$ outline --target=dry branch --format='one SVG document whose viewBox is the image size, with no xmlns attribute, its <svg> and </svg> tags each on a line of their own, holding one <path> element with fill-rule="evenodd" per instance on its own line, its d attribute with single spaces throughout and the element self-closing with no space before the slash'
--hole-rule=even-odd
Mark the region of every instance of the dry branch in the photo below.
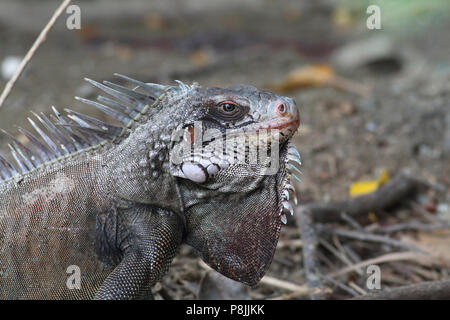
<svg viewBox="0 0 450 320">
<path fill-rule="evenodd" d="M 339 236 L 351 238 L 363 241 L 369 241 L 383 243 L 392 246 L 410 250 L 419 252 L 423 251 L 413 245 L 397 240 L 384 236 L 367 233 L 360 232 L 341 229 L 331 228 L 321 225 L 317 225 L 319 231 Z"/>
<path fill-rule="evenodd" d="M 373 230 L 373 232 L 382 233 L 392 233 L 400 231 L 409 230 L 431 231 L 440 230 L 450 229 L 450 223 L 432 224 L 426 224 L 418 222 L 414 222 L 401 223 L 389 226 L 381 227 L 379 227 Z"/>
<path fill-rule="evenodd" d="M 0 97 L 0 109 L 9 94 L 15 83 L 39 47 L 45 40 L 48 33 L 55 23 L 57 19 L 63 11 L 69 4 L 72 0 L 64 0 L 61 4 L 56 10 L 47 24 L 41 32 L 24 58 L 21 62 L 18 68 L 12 77 L 7 83 Z"/>
<path fill-rule="evenodd" d="M 313 221 L 310 210 L 306 208 L 300 208 L 297 218 L 298 226 L 300 230 L 303 247 L 303 265 L 305 270 L 307 286 L 311 289 L 317 289 L 322 287 L 321 278 L 320 280 L 318 266 L 319 265 L 317 253 L 318 239 L 317 233 Z M 314 300 L 318 300 L 323 298 L 321 295 L 315 294 L 310 297 Z"/>
<path fill-rule="evenodd" d="M 356 292 L 353 288 L 349 287 L 341 282 L 329 277 L 325 275 L 321 275 L 321 279 L 322 277 L 324 280 L 329 282 L 335 285 L 341 289 L 341 290 L 345 291 L 355 297 L 359 296 L 358 292 Z"/>
<path fill-rule="evenodd" d="M 407 260 L 412 260 L 416 261 L 420 263 L 428 263 L 433 259 L 425 254 L 409 251 L 404 252 L 399 252 L 386 254 L 378 257 L 359 262 L 351 266 L 345 267 L 339 270 L 332 272 L 326 276 L 332 277 L 336 277 L 358 269 L 364 267 L 374 264 L 378 264 L 387 262 Z"/>
<path fill-rule="evenodd" d="M 310 211 L 315 222 L 332 222 L 342 220 L 342 213 L 344 213 L 349 217 L 356 217 L 373 212 L 378 212 L 389 208 L 416 194 L 420 187 L 426 187 L 425 183 L 406 174 L 400 174 L 385 184 L 374 192 L 369 194 L 360 196 L 346 201 L 332 202 L 328 203 L 318 202 L 310 203 L 300 206 Z"/>
<path fill-rule="evenodd" d="M 424 282 L 420 283 L 411 285 L 403 286 L 380 292 L 376 293 L 372 293 L 362 296 L 351 298 L 358 300 L 433 300 L 440 299 L 450 300 L 450 280 L 445 280 L 441 281 Z"/>
</svg>

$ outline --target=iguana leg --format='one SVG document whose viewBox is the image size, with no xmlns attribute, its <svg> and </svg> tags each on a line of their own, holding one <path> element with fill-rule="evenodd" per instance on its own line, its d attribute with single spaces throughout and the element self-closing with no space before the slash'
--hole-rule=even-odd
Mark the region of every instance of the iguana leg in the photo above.
<svg viewBox="0 0 450 320">
<path fill-rule="evenodd" d="M 166 272 L 171 261 L 175 255 L 176 251 L 182 240 L 183 232 L 183 225 L 178 216 L 171 212 L 157 208 L 139 205 L 137 207 L 120 212 L 120 242 L 119 246 L 123 254 L 123 258 L 114 270 L 105 280 L 95 295 L 95 299 L 109 300 L 114 299 L 141 299 L 151 296 L 151 288 L 162 276 Z"/>
</svg>

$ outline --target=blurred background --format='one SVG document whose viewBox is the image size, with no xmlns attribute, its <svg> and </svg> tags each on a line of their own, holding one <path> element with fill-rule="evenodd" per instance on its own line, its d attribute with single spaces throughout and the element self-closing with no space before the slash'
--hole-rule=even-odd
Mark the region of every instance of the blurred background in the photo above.
<svg viewBox="0 0 450 320">
<path fill-rule="evenodd" d="M 196 81 L 205 86 L 247 84 L 292 96 L 299 106 L 302 123 L 294 141 L 303 157 L 303 180 L 296 187 L 301 203 L 349 199 L 349 189 L 360 181 L 376 181 L 386 174 L 390 177 L 405 171 L 438 186 L 438 190 L 424 194 L 415 200 L 418 206 L 440 222 L 450 222 L 450 35 L 450 2 L 445 0 L 399 0 L 395 1 L 329 0 L 302 1 L 298 0 L 161 0 L 157 1 L 79 0 L 71 2 L 81 8 L 81 30 L 67 30 L 66 25 L 67 13 L 61 16 L 15 86 L 0 112 L 0 127 L 17 134 L 14 124 L 30 128 L 26 122 L 31 110 L 48 112 L 51 105 L 86 111 L 86 107 L 72 99 L 76 95 L 91 98 L 98 94 L 81 79 L 87 77 L 97 80 L 114 80 L 113 73 L 121 73 L 146 82 L 172 83 L 177 79 L 187 82 Z M 23 57 L 60 2 L 52 0 L 29 1 L 0 0 L 0 62 L 2 69 L 0 88 L 4 87 L 18 61 Z M 208 288 L 204 269 L 198 266 L 196 255 L 184 246 L 163 283 L 154 290 L 164 297 L 192 299 L 198 297 L 202 285 L 201 297 L 227 297 L 227 293 Z M 268 275 L 300 285 L 304 283 L 299 232 L 291 222 L 282 232 L 280 245 Z M 449 264 L 444 267 L 420 267 L 422 271 L 411 271 L 413 275 L 398 275 L 393 266 L 390 286 L 449 277 Z M 233 297 L 268 298 L 287 293 L 276 286 L 261 284 L 252 289 L 233 287 Z M 381 8 L 381 30 L 368 30 L 366 23 L 370 15 L 365 11 L 373 3 Z M 389 223 L 393 219 L 398 222 L 402 215 L 412 216 L 409 208 L 386 217 L 371 216 L 367 223 Z M 450 243 L 450 234 L 440 242 L 443 248 Z M 348 293 L 336 291 L 334 298 L 346 297 Z M 343 283 L 358 282 L 348 274 Z M 1 137 L 1 151 L 6 151 L 5 138 Z M 331 266 L 345 264 L 341 261 L 330 261 Z M 324 259 L 331 254 L 324 249 Z M 358 251 L 361 259 L 369 257 Z"/>
</svg>

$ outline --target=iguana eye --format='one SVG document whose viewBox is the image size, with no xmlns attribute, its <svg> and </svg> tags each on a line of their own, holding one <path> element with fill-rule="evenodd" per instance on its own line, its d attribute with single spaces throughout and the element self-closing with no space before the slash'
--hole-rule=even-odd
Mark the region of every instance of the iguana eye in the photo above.
<svg viewBox="0 0 450 320">
<path fill-rule="evenodd" d="M 224 113 L 233 114 L 236 110 L 236 104 L 235 104 L 231 102 L 225 102 L 221 104 L 219 106 Z"/>
<path fill-rule="evenodd" d="M 235 121 L 240 119 L 248 112 L 248 108 L 241 106 L 237 105 L 235 102 L 231 101 L 225 101 L 218 104 L 213 108 L 210 110 L 210 114 L 214 116 L 223 120 Z"/>
</svg>

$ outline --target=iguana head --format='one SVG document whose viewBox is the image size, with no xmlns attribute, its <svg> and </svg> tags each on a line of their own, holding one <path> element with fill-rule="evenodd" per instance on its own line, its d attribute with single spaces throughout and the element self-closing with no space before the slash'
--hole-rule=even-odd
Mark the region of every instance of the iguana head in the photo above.
<svg viewBox="0 0 450 320">
<path fill-rule="evenodd" d="M 271 262 L 278 239 L 282 221 L 286 221 L 285 212 L 292 212 L 293 208 L 289 201 L 293 189 L 290 183 L 290 172 L 296 168 L 289 160 L 300 164 L 298 152 L 288 142 L 299 126 L 299 115 L 294 101 L 290 98 L 278 95 L 249 86 L 235 86 L 227 88 L 211 87 L 196 91 L 186 103 L 189 114 L 175 136 L 171 156 L 171 173 L 178 178 L 184 205 L 184 212 L 186 223 L 186 242 L 197 250 L 205 262 L 224 275 L 250 285 L 256 284 L 264 274 Z"/>
<path fill-rule="evenodd" d="M 293 99 L 249 86 L 237 86 L 226 88 L 211 87 L 202 89 L 197 85 L 187 85 L 181 82 L 174 86 L 145 83 L 122 75 L 117 75 L 138 86 L 133 90 L 106 81 L 102 84 L 87 80 L 117 100 L 99 96 L 97 102 L 78 98 L 112 116 L 125 127 L 115 127 L 69 110 L 68 116 L 72 122 L 57 114 L 58 120 L 92 138 L 107 138 L 113 141 L 114 149 L 108 153 L 104 164 L 113 186 L 114 192 L 124 199 L 156 206 L 179 213 L 185 221 L 185 240 L 199 252 L 204 261 L 226 276 L 250 285 L 257 283 L 264 274 L 272 259 L 277 243 L 282 222 L 286 222 L 285 214 L 293 212 L 292 200 L 296 201 L 290 179 L 300 163 L 298 151 L 289 142 L 299 125 L 299 115 Z"/>
</svg>

